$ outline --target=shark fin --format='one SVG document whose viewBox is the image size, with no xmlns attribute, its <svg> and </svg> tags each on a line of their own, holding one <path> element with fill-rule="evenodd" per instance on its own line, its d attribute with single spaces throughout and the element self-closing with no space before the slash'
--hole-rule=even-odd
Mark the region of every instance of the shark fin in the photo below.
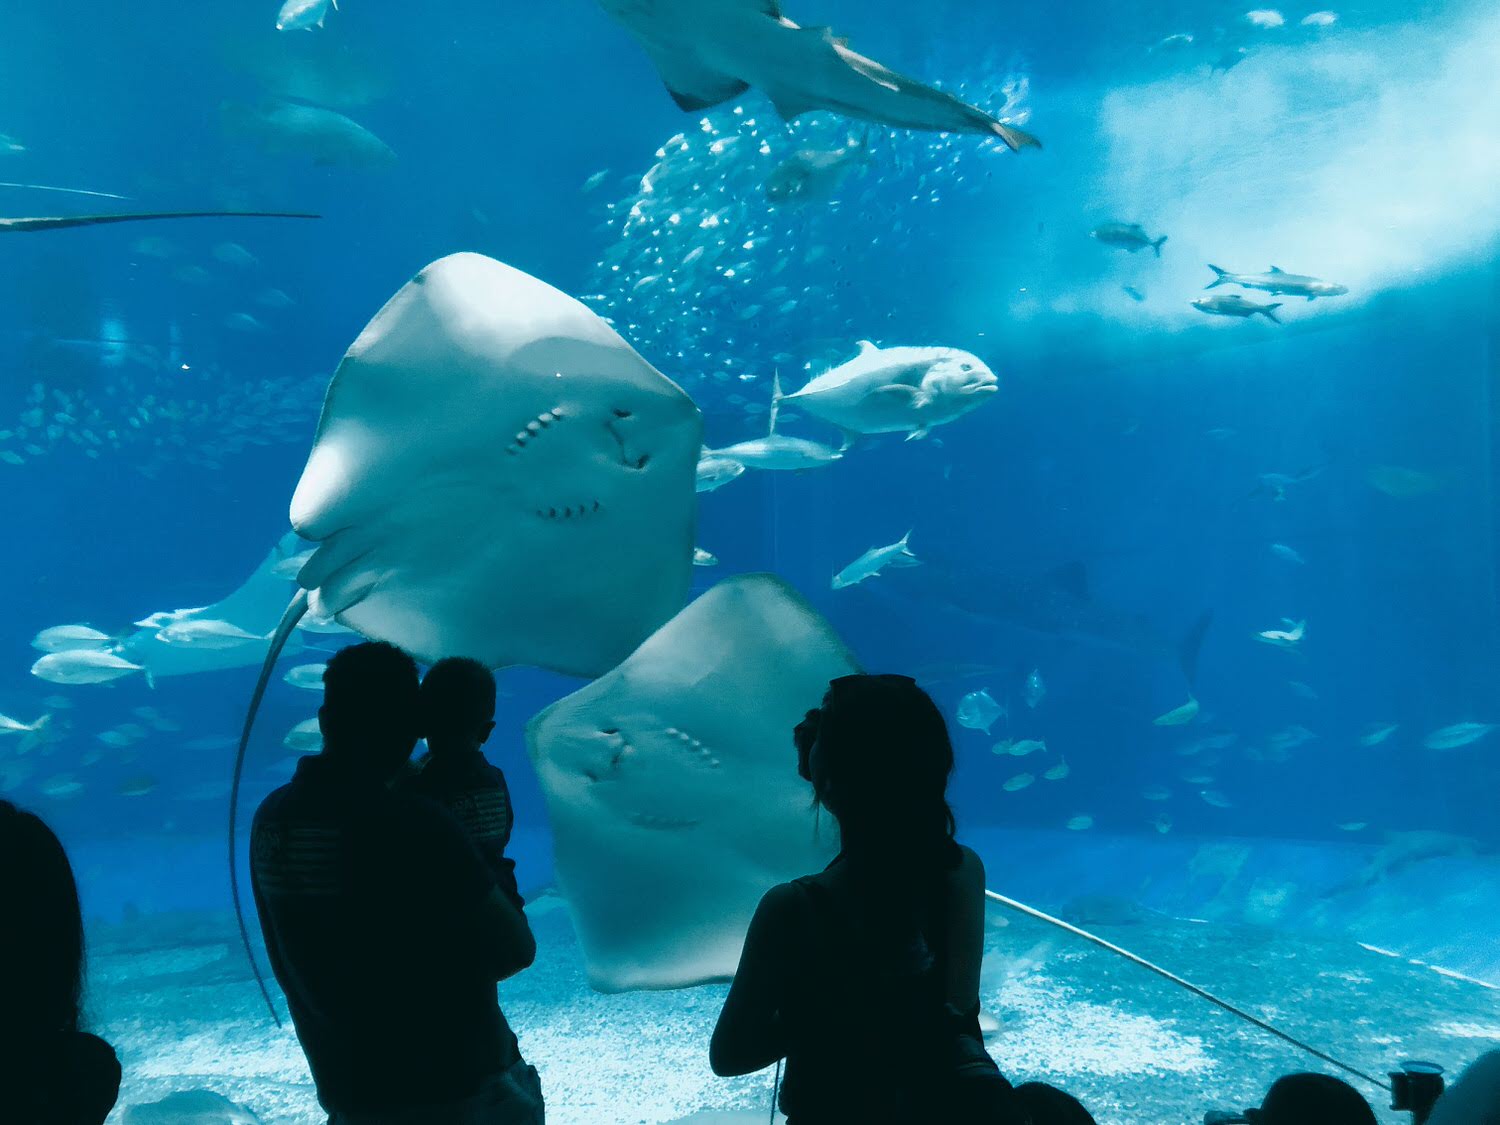
<svg viewBox="0 0 1500 1125">
<path fill-rule="evenodd" d="M 1274 274 L 1283 274 L 1285 271 L 1274 265 L 1269 266 L 1269 273 Z"/>
<path fill-rule="evenodd" d="M 1203 640 L 1212 622 L 1213 612 L 1209 610 L 1203 613 L 1180 642 L 1177 650 L 1179 662 L 1191 693 L 1195 681 L 1199 654 Z"/>
<path fill-rule="evenodd" d="M 1205 287 L 1205 289 L 1211 289 L 1225 283 L 1228 279 L 1228 271 L 1209 263 L 1208 268 L 1212 270 L 1216 275 L 1215 280 Z"/>
<path fill-rule="evenodd" d="M 904 440 L 907 441 L 920 440 L 926 438 L 930 431 L 924 427 L 910 432 Z"/>
<path fill-rule="evenodd" d="M 868 339 L 861 339 L 855 342 L 861 356 L 879 350 L 878 346 Z"/>
<path fill-rule="evenodd" d="M 737 96 L 750 88 L 747 82 L 706 65 L 687 52 L 654 47 L 647 45 L 646 50 L 674 102 L 684 111 L 695 112 L 712 107 Z"/>
<path fill-rule="evenodd" d="M 821 107 L 817 102 L 800 91 L 788 89 L 766 91 L 775 109 L 783 120 L 789 121 L 805 113 Z"/>
<path fill-rule="evenodd" d="M 1085 601 L 1091 597 L 1087 569 L 1084 563 L 1076 561 L 1059 566 L 1048 572 L 1047 578 L 1055 587 Z"/>
</svg>

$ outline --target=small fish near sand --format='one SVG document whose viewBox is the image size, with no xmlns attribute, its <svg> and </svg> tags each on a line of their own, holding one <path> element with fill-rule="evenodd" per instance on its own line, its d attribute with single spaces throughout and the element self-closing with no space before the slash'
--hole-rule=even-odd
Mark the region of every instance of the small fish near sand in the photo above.
<svg viewBox="0 0 1500 1125">
<path fill-rule="evenodd" d="M 1276 309 L 1282 307 L 1280 302 L 1264 304 L 1255 302 L 1238 294 L 1223 294 L 1195 299 L 1190 303 L 1193 307 L 1206 314 L 1245 319 L 1259 314 L 1276 324 L 1282 323 L 1275 313 Z"/>
<path fill-rule="evenodd" d="M 1154 251 L 1155 257 L 1160 258 L 1162 245 L 1168 240 L 1168 236 L 1162 235 L 1153 239 L 1139 223 L 1110 222 L 1090 230 L 1090 236 L 1102 244 L 1134 254 L 1140 250 L 1149 247 Z"/>
</svg>

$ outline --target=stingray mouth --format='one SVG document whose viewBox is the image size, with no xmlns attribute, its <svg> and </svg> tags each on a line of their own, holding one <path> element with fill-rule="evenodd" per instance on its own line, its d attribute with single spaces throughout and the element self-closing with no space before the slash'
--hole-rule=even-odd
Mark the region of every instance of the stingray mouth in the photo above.
<svg viewBox="0 0 1500 1125">
<path fill-rule="evenodd" d="M 599 768 L 588 767 L 581 770 L 582 775 L 592 782 L 599 782 L 616 779 L 626 756 L 635 753 L 637 748 L 627 739 L 619 728 L 602 728 L 598 733 L 599 737 L 604 740 L 609 749 L 609 756 L 606 764 Z"/>
<path fill-rule="evenodd" d="M 620 464 L 629 469 L 638 471 L 645 469 L 651 459 L 651 454 L 645 451 L 634 449 L 629 439 L 629 431 L 634 428 L 636 415 L 631 409 L 616 406 L 604 423 L 605 429 L 618 447 Z"/>
<path fill-rule="evenodd" d="M 631 814 L 628 818 L 632 824 L 645 829 L 657 831 L 668 831 L 689 829 L 697 826 L 701 822 L 693 818 L 672 817 L 638 812 Z"/>
</svg>

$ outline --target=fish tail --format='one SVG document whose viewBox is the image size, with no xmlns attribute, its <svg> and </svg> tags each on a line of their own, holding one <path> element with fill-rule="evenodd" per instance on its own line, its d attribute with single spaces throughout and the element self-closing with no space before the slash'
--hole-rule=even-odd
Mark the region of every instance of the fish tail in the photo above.
<svg viewBox="0 0 1500 1125">
<path fill-rule="evenodd" d="M 996 121 L 990 127 L 993 134 L 1003 141 L 1011 151 L 1019 151 L 1024 148 L 1031 147 L 1042 149 L 1042 143 L 1038 138 L 1021 129 Z"/>
<path fill-rule="evenodd" d="M 1282 323 L 1273 311 L 1283 306 L 1281 302 L 1276 302 L 1255 311 L 1262 313 L 1268 320 L 1278 324 Z"/>
<path fill-rule="evenodd" d="M 1151 243 L 1153 249 L 1157 258 L 1161 258 L 1161 246 L 1168 240 L 1168 236 L 1164 235 Z"/>
<path fill-rule="evenodd" d="M 1215 280 L 1206 286 L 1205 289 L 1212 289 L 1226 282 L 1228 275 L 1228 271 L 1209 263 L 1208 268 L 1212 270 L 1216 275 Z"/>
</svg>

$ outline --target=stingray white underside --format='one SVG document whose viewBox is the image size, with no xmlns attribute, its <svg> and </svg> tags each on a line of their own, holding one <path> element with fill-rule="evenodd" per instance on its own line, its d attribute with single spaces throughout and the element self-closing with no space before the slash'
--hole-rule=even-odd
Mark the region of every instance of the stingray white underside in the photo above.
<svg viewBox="0 0 1500 1125">
<path fill-rule="evenodd" d="M 830 817 L 815 818 L 809 785 L 798 777 L 790 731 L 808 709 L 818 705 L 830 679 L 857 671 L 850 654 L 828 624 L 782 581 L 768 574 L 734 577 L 712 588 L 654 634 L 614 671 L 540 713 L 527 727 L 528 747 L 547 801 L 553 831 L 557 878 L 569 901 L 594 987 L 605 991 L 683 987 L 733 976 L 753 908 L 771 885 L 821 868 L 836 850 L 837 828 Z"/>
<path fill-rule="evenodd" d="M 516 269 L 481 255 L 462 252 L 433 262 L 395 294 L 352 345 L 330 383 L 315 443 L 291 504 L 292 526 L 319 546 L 298 575 L 315 613 L 331 616 L 368 637 L 393 642 L 425 661 L 462 654 L 494 667 L 529 664 L 589 677 L 607 672 L 682 606 L 690 581 L 701 416 L 688 396 L 641 357 L 599 317 L 568 295 Z"/>
</svg>

